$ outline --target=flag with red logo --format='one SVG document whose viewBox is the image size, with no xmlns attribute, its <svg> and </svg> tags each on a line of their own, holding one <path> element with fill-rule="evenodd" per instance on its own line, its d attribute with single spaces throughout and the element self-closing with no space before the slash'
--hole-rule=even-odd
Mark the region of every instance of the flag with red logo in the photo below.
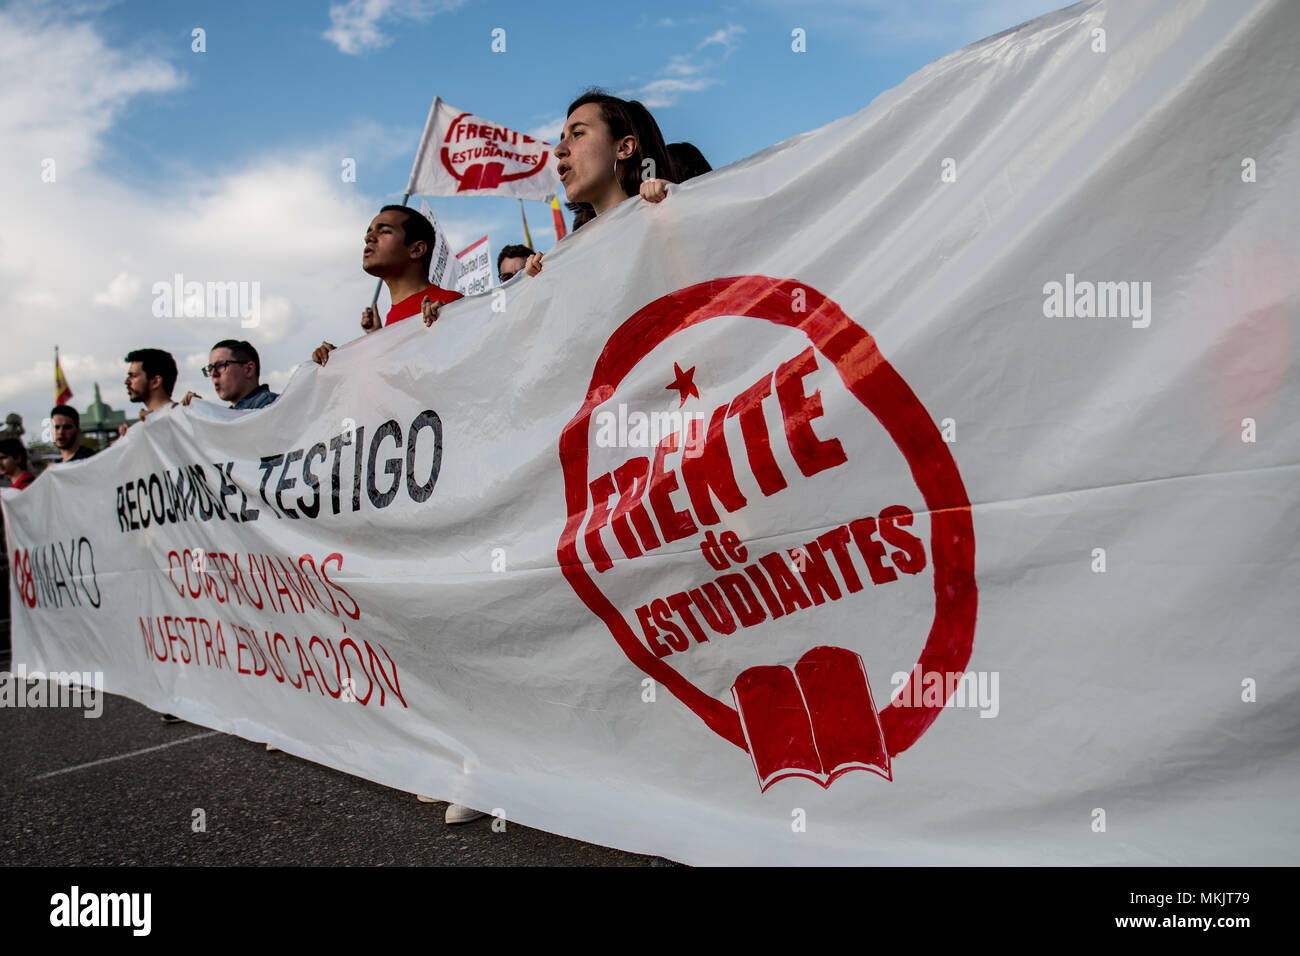
<svg viewBox="0 0 1300 956">
<path fill-rule="evenodd" d="M 433 255 L 428 278 L 429 282 L 442 288 L 456 288 L 459 277 L 458 260 L 452 251 L 445 232 L 438 224 L 435 213 L 426 200 L 421 199 L 420 211 L 434 228 L 435 239 Z"/>
<path fill-rule="evenodd" d="M 429 113 L 407 187 L 406 193 L 433 196 L 477 196 L 492 195 L 544 201 L 561 188 L 552 145 L 462 110 L 455 109 L 436 96 Z"/>
</svg>

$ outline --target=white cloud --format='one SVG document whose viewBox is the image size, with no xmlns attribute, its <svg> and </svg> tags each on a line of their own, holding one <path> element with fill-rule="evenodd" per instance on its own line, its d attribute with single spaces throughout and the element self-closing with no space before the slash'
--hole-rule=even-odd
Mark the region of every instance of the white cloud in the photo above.
<svg viewBox="0 0 1300 956">
<path fill-rule="evenodd" d="M 704 66 L 691 62 L 689 55 L 674 55 L 661 72 L 678 76 L 685 76 L 697 74 L 703 71 Z"/>
<path fill-rule="evenodd" d="M 622 97 L 640 99 L 647 108 L 653 109 L 675 105 L 680 94 L 700 91 L 721 81 L 717 78 L 708 74 L 714 64 L 701 51 L 713 46 L 722 46 L 724 59 L 739 45 L 739 38 L 746 30 L 738 25 L 728 24 L 703 39 L 691 53 L 674 55 L 658 72 L 657 78 L 631 89 L 619 92 Z"/>
<path fill-rule="evenodd" d="M 93 303 L 107 306 L 116 309 L 124 309 L 132 303 L 140 289 L 141 283 L 140 278 L 124 271 L 119 273 L 109 283 L 105 290 L 94 294 Z"/>
<path fill-rule="evenodd" d="M 108 46 L 93 26 L 2 10 L 0 18 L 0 206 L 9 222 L 41 224 L 18 234 L 0 234 L 0 311 L 10 316 L 0 374 L 0 414 L 16 410 L 31 427 L 47 413 L 53 397 L 53 346 L 61 344 L 61 363 L 81 409 L 91 400 L 96 381 L 112 406 L 125 409 L 123 356 L 134 347 L 158 347 L 172 352 L 182 367 L 175 393 L 212 391 L 199 373 L 212 343 L 224 337 L 247 338 L 258 347 L 267 368 L 286 369 L 305 359 L 324 337 L 341 344 L 359 333 L 360 310 L 369 302 L 374 282 L 359 269 L 364 227 L 383 200 L 339 179 L 340 157 L 351 156 L 367 163 L 375 150 L 412 149 L 419 130 L 359 129 L 281 152 L 261 155 L 209 175 L 186 174 L 139 186 L 126 185 L 102 166 L 102 139 L 124 108 L 142 98 L 182 89 L 183 77 L 145 51 L 126 54 Z M 177 273 L 187 281 L 259 283 L 260 324 L 244 329 L 238 319 L 155 317 L 151 302 L 154 283 L 171 283 Z M 38 156 L 77 157 L 59 164 L 57 181 L 42 184 Z"/>
<path fill-rule="evenodd" d="M 59 355 L 60 364 L 74 392 L 73 404 L 85 407 L 93 398 L 93 384 L 99 382 L 105 394 L 105 400 L 116 407 L 126 407 L 124 380 L 126 366 L 121 360 L 128 349 L 114 355 L 71 352 L 61 348 Z M 13 395 L 30 396 L 29 401 L 16 406 L 30 435 L 49 411 L 54 399 L 53 343 L 27 367 L 18 371 L 6 371 L 0 375 L 0 396 Z"/>
<path fill-rule="evenodd" d="M 286 368 L 269 370 L 264 367 L 261 380 L 267 384 L 272 391 L 279 393 L 283 391 L 293 373 L 298 366 L 293 365 Z"/>
<path fill-rule="evenodd" d="M 564 122 L 567 117 L 561 115 L 557 115 L 538 124 L 528 130 L 524 131 L 525 134 L 535 139 L 551 143 L 557 143 L 562 133 Z"/>
<path fill-rule="evenodd" d="M 331 25 L 322 35 L 345 54 L 357 55 L 386 45 L 390 38 L 381 28 L 381 22 L 399 26 L 401 20 L 424 20 L 438 13 L 451 11 L 460 6 L 463 0 L 347 0 L 343 3 L 331 3 L 329 10 Z"/>
<path fill-rule="evenodd" d="M 331 27 L 323 34 L 324 38 L 335 44 L 342 53 L 356 54 L 382 46 L 389 41 L 377 27 L 378 21 L 386 16 L 394 5 L 393 0 L 350 0 L 343 4 L 332 4 L 329 11 Z"/>
<path fill-rule="evenodd" d="M 68 181 L 76 171 L 95 161 L 102 135 L 129 101 L 142 95 L 172 92 L 185 85 L 185 79 L 172 65 L 160 59 L 109 48 L 88 24 L 58 21 L 50 11 L 13 7 L 0 10 L 0 122 L 5 130 L 5 154 L 23 173 L 23 182 L 35 189 Z M 41 181 L 44 160 L 53 160 L 54 184 Z"/>
<path fill-rule="evenodd" d="M 702 49 L 711 45 L 721 45 L 729 53 L 738 43 L 738 36 L 745 32 L 744 28 L 730 23 L 726 28 L 717 30 L 700 43 L 697 49 Z"/>
<path fill-rule="evenodd" d="M 21 305 L 42 308 L 46 308 L 51 307 L 57 304 L 58 298 L 53 292 L 47 291 L 33 291 L 19 294 L 17 301 Z"/>
<path fill-rule="evenodd" d="M 284 296 L 270 296 L 261 302 L 259 321 L 257 325 L 238 337 L 243 338 L 249 335 L 255 335 L 261 345 L 272 345 L 282 341 L 293 331 L 297 317 L 292 300 Z"/>
<path fill-rule="evenodd" d="M 494 236 L 502 234 L 508 224 L 498 219 L 480 217 L 475 219 L 439 218 L 438 225 L 445 235 L 453 253 L 458 253 L 485 235 Z M 514 227 L 516 231 L 521 228 L 516 220 Z"/>
<path fill-rule="evenodd" d="M 46 391 L 52 396 L 54 383 L 53 366 L 53 358 L 51 354 L 45 367 L 34 366 L 18 371 L 6 371 L 0 374 L 0 395 L 23 393 L 35 391 L 46 385 Z M 25 413 L 23 417 L 29 431 L 31 419 Z"/>
<path fill-rule="evenodd" d="M 645 106 L 650 109 L 670 106 L 676 103 L 677 94 L 702 90 L 718 82 L 715 78 L 703 77 L 691 80 L 666 78 L 653 81 L 636 90 L 636 98 L 642 100 Z"/>
</svg>

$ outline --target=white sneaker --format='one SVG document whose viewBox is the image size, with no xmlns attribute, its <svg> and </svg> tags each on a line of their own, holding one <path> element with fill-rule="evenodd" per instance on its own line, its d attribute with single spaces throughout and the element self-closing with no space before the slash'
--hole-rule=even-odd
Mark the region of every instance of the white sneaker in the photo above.
<svg viewBox="0 0 1300 956">
<path fill-rule="evenodd" d="M 488 815 L 486 812 L 478 811 L 466 806 L 452 803 L 448 806 L 445 817 L 445 823 L 450 825 L 468 823 Z"/>
<path fill-rule="evenodd" d="M 417 801 L 424 803 L 433 803 L 440 802 L 437 798 L 420 794 L 417 794 Z"/>
<path fill-rule="evenodd" d="M 270 743 L 266 743 L 266 750 L 269 752 L 279 752 L 281 749 L 277 747 Z"/>
</svg>

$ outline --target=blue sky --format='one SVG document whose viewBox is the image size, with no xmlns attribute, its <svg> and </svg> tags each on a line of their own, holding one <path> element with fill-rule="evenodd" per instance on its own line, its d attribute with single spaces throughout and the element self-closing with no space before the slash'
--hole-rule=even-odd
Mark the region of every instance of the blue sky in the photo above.
<svg viewBox="0 0 1300 956">
<path fill-rule="evenodd" d="M 690 3 L 660 2 L 652 13 L 609 2 L 504 3 L 487 0 L 362 0 L 284 3 L 199 1 L 0 5 L 0 216 L 0 305 L 14 317 L 0 369 L 0 414 L 18 411 L 33 441 L 52 398 L 52 347 L 59 344 L 78 408 L 91 401 L 94 380 L 114 407 L 125 407 L 121 355 L 147 344 L 170 349 L 183 367 L 177 390 L 211 391 L 198 374 L 213 340 L 248 335 L 263 353 L 264 378 L 277 389 L 323 337 L 340 344 L 358 334 L 357 320 L 374 284 L 360 269 L 361 235 L 377 206 L 400 199 L 429 104 L 436 93 L 454 106 L 534 134 L 558 130 L 566 103 L 592 84 L 648 103 L 669 140 L 691 140 L 716 167 L 865 107 L 876 95 L 945 53 L 1058 7 L 1053 0 L 962 0 Z M 181 272 L 187 279 L 260 281 L 265 322 L 251 331 L 198 319 L 159 320 L 150 313 L 152 284 Z M 434 198 L 432 204 L 456 249 L 486 233 L 494 250 L 522 239 L 517 202 L 482 198 Z M 545 205 L 526 203 L 535 244 L 546 249 L 554 239 Z M 344 183 L 338 172 L 343 158 L 356 159 L 356 183 Z M 791 51 L 793 29 L 806 31 L 806 53 Z M 505 30 L 505 53 L 492 52 L 492 30 Z M 56 161 L 57 181 L 42 181 L 42 162 Z M 205 52 L 192 51 L 194 28 L 205 30 Z"/>
<path fill-rule="evenodd" d="M 357 180 L 362 189 L 400 194 L 432 95 L 515 128 L 534 130 L 562 119 L 563 107 L 589 85 L 638 96 L 654 109 L 668 140 L 694 141 L 718 166 L 862 108 L 877 94 L 940 55 L 1055 6 L 1053 2 L 790 3 L 656 3 L 654 13 L 626 14 L 627 6 L 605 2 L 559 3 L 452 2 L 242 3 L 130 3 L 109 7 L 93 19 L 111 44 L 164 58 L 186 76 L 185 89 L 149 98 L 125 115 L 109 140 L 117 167 L 130 178 L 166 175 L 173 162 L 202 167 L 216 156 L 229 163 L 322 134 L 355 143 L 358 157 L 379 150 Z M 800 26 L 807 33 L 807 52 L 794 54 L 790 32 Z M 193 27 L 206 30 L 206 54 L 190 51 Z M 491 52 L 492 30 L 505 29 L 506 52 Z M 363 142 L 370 132 L 400 150 Z"/>
</svg>

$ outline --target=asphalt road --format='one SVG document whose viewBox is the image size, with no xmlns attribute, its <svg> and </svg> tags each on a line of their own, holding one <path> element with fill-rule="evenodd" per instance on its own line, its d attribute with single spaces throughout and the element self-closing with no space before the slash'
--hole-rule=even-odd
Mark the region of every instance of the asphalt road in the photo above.
<svg viewBox="0 0 1300 956">
<path fill-rule="evenodd" d="M 132 700 L 106 694 L 102 717 L 87 720 L 77 709 L 0 707 L 0 865 L 81 866 L 309 865 L 390 866 L 662 866 L 666 861 L 575 841 L 510 822 L 504 832 L 493 832 L 491 817 L 455 827 L 443 823 L 444 803 L 422 804 L 414 796 L 279 752 L 267 752 L 264 745 L 187 723 L 163 724 L 158 715 Z M 194 809 L 203 809 L 206 832 L 193 831 Z"/>
</svg>

